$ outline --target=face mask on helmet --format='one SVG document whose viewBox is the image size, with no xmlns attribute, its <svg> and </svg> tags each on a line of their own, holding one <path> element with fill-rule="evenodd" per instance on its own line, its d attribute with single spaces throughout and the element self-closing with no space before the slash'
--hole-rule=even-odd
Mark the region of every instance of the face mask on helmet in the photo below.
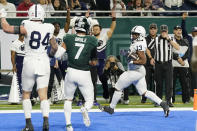
<svg viewBox="0 0 197 131">
<path fill-rule="evenodd" d="M 82 32 L 86 32 L 84 33 L 89 34 L 89 31 L 90 25 L 88 21 L 85 17 L 80 17 L 76 19 L 74 29 L 75 27 L 76 33 L 78 31 Z"/>
<path fill-rule="evenodd" d="M 44 21 L 45 13 L 45 12 L 41 5 L 37 4 L 36 4 L 32 6 L 31 6 L 28 12 L 29 20 L 39 20 Z"/>
<path fill-rule="evenodd" d="M 133 27 L 130 33 L 131 39 L 131 41 L 137 40 L 135 41 L 140 41 L 145 37 L 146 33 L 145 29 L 143 28 L 145 27 L 140 26 L 137 26 Z"/>
</svg>

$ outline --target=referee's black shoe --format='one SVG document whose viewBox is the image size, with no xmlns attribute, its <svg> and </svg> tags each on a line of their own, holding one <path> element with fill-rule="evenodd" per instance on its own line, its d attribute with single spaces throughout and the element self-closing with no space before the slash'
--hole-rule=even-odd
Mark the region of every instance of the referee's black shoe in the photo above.
<svg viewBox="0 0 197 131">
<path fill-rule="evenodd" d="M 109 106 L 104 106 L 100 105 L 98 106 L 100 110 L 106 112 L 110 114 L 113 114 L 114 113 L 114 109 Z"/>
<path fill-rule="evenodd" d="M 166 117 L 170 116 L 169 115 L 170 110 L 169 109 L 169 104 L 168 106 L 167 102 L 163 101 L 160 103 L 160 106 L 163 108 L 165 116 Z"/>
<path fill-rule="evenodd" d="M 43 127 L 43 131 L 49 131 L 49 126 L 48 117 L 44 117 Z"/>
</svg>

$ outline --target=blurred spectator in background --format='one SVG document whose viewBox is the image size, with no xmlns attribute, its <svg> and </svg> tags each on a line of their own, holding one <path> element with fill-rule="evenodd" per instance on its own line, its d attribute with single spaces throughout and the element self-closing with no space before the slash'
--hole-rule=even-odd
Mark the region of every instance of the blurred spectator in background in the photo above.
<svg viewBox="0 0 197 131">
<path fill-rule="evenodd" d="M 110 11 L 110 0 L 95 0 L 96 2 L 96 9 L 99 10 Z M 100 16 L 109 16 L 110 13 L 98 13 L 95 15 Z"/>
<path fill-rule="evenodd" d="M 183 38 L 187 39 L 189 43 L 189 49 L 190 51 L 188 61 L 191 66 L 191 58 L 193 53 L 193 38 L 197 37 L 197 27 L 193 27 L 192 30 L 191 34 L 193 35 L 191 36 L 189 35 L 186 29 L 186 19 L 188 15 L 187 13 L 183 13 L 182 18 L 182 24 L 181 22 L 182 32 Z M 191 87 L 190 85 L 191 90 L 190 95 L 192 98 L 194 94 L 194 89 L 196 88 L 196 84 L 194 83 L 197 83 L 197 82 L 194 77 L 195 73 L 191 70 L 191 67 L 190 68 L 190 77 L 191 83 L 190 81 Z"/>
<path fill-rule="evenodd" d="M 51 17 L 51 15 L 55 14 L 53 13 L 47 13 L 49 11 L 55 11 L 52 4 L 51 0 L 39 0 L 40 5 L 41 5 L 46 13 L 45 13 L 46 18 L 47 17 Z"/>
<path fill-rule="evenodd" d="M 143 5 L 142 0 L 134 0 L 133 5 L 132 7 L 128 7 L 128 10 L 141 11 L 145 10 L 143 9 Z M 141 16 L 141 13 L 128 13 L 129 16 Z"/>
<path fill-rule="evenodd" d="M 148 11 L 152 10 L 156 10 L 156 9 L 152 4 L 152 0 L 144 0 L 144 10 Z M 143 16 L 150 16 L 157 15 L 155 13 L 143 13 Z"/>
<path fill-rule="evenodd" d="M 129 0 L 127 4 L 126 9 L 133 7 L 133 0 Z"/>
<path fill-rule="evenodd" d="M 121 0 L 111 0 L 110 3 L 110 8 L 112 9 L 114 6 L 115 11 L 125 11 L 126 9 L 126 7 L 123 1 Z M 122 16 L 126 14 L 124 13 L 123 13 L 119 12 L 121 13 L 117 12 L 116 15 L 117 17 L 121 17 Z"/>
<path fill-rule="evenodd" d="M 188 10 L 197 10 L 197 0 L 185 0 L 185 5 L 186 5 Z M 197 15 L 197 13 L 189 13 L 189 15 Z"/>
<path fill-rule="evenodd" d="M 23 0 L 19 5 L 17 8 L 17 11 L 28 11 L 29 9 L 33 4 L 31 1 L 32 0 Z M 17 13 L 17 16 L 19 16 L 23 17 L 28 15 L 28 13 Z"/>
<path fill-rule="evenodd" d="M 66 10 L 66 6 L 61 4 L 60 0 L 54 0 L 53 2 L 53 6 L 55 11 L 65 11 Z M 66 13 L 54 13 L 53 16 L 66 16 Z"/>
<path fill-rule="evenodd" d="M 16 11 L 16 8 L 14 4 L 7 2 L 7 0 L 0 0 L 0 9 L 4 8 L 6 11 L 6 12 L 9 11 Z M 8 12 L 7 17 L 16 17 L 16 13 L 9 13 Z"/>
<path fill-rule="evenodd" d="M 172 61 L 173 69 L 173 93 L 172 100 L 173 104 L 175 101 L 176 87 L 176 83 L 178 77 L 181 85 L 182 91 L 182 102 L 185 103 L 189 103 L 190 99 L 190 95 L 189 90 L 190 92 L 189 85 L 189 65 L 188 61 L 189 55 L 189 44 L 187 39 L 183 39 L 182 36 L 182 30 L 181 26 L 175 26 L 174 29 L 173 34 L 174 32 L 174 36 L 173 40 L 177 42 L 179 44 L 180 48 L 180 50 L 177 50 L 173 49 L 173 57 Z"/>
<path fill-rule="evenodd" d="M 187 0 L 190 2 L 196 5 L 197 5 L 197 0 Z"/>
<path fill-rule="evenodd" d="M 163 7 L 164 7 L 163 0 L 152 0 L 152 4 L 154 9 L 159 10 L 164 10 Z"/>
<path fill-rule="evenodd" d="M 87 10 L 87 7 L 85 3 L 81 0 L 71 0 L 71 10 L 79 10 L 77 11 Z M 83 16 L 86 14 L 84 13 L 76 13 L 71 15 L 78 16 Z"/>
<path fill-rule="evenodd" d="M 12 3 L 15 5 L 16 8 L 22 0 L 7 0 L 7 2 Z"/>
<path fill-rule="evenodd" d="M 185 5 L 184 4 L 184 0 L 165 0 L 164 3 L 164 9 L 167 10 L 176 10 L 174 11 L 179 10 L 186 10 L 187 9 Z M 179 13 L 174 12 L 170 13 L 166 13 L 165 15 L 171 16 L 182 15 Z"/>
</svg>

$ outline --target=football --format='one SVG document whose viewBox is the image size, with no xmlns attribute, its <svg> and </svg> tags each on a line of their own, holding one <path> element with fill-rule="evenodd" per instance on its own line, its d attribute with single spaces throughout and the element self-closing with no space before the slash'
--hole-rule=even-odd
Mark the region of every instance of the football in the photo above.
<svg viewBox="0 0 197 131">
<path fill-rule="evenodd" d="M 128 57 L 133 60 L 138 60 L 139 58 L 138 54 L 134 53 L 130 53 Z"/>
</svg>

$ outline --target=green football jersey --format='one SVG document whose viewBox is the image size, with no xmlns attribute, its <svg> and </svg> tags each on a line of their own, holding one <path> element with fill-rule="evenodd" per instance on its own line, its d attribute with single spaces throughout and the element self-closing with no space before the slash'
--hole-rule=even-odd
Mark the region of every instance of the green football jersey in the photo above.
<svg viewBox="0 0 197 131">
<path fill-rule="evenodd" d="M 63 40 L 66 45 L 66 49 L 68 56 L 68 67 L 70 67 L 81 70 L 89 70 L 89 61 L 90 61 L 92 57 L 91 55 L 93 51 L 97 51 L 95 50 L 98 44 L 97 39 L 93 36 L 88 36 L 90 35 L 84 36 L 79 36 L 75 34 L 66 34 L 68 35 L 64 36 Z"/>
</svg>

